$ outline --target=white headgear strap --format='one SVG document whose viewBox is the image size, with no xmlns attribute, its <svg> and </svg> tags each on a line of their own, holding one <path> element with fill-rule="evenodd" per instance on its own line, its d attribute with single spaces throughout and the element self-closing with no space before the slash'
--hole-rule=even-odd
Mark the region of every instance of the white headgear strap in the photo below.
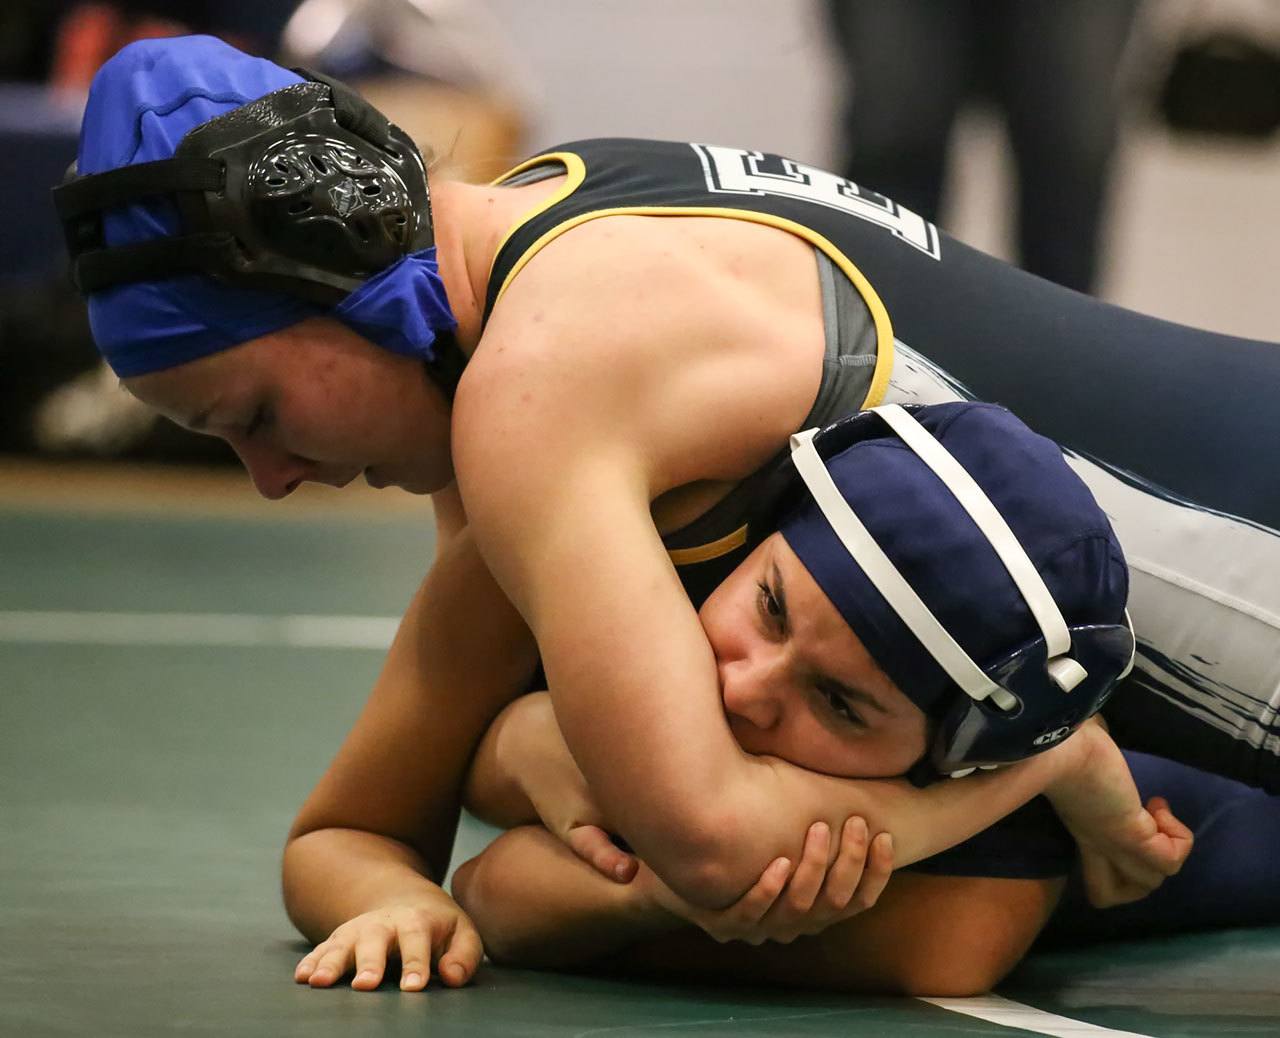
<svg viewBox="0 0 1280 1038">
<path fill-rule="evenodd" d="M 1017 698 L 991 680 L 946 630 L 876 542 L 840 492 L 813 444 L 816 428 L 791 436 L 792 460 L 827 522 L 869 579 L 929 653 L 957 685 L 974 700 L 989 699 L 1006 711 L 1017 708 Z M 1039 573 L 997 509 L 965 469 L 919 422 L 899 405 L 884 405 L 873 409 L 944 484 L 989 541 L 1024 598 L 1046 641 L 1049 677 L 1066 693 L 1088 676 L 1081 664 L 1067 656 L 1072 644 L 1066 622 Z"/>
</svg>

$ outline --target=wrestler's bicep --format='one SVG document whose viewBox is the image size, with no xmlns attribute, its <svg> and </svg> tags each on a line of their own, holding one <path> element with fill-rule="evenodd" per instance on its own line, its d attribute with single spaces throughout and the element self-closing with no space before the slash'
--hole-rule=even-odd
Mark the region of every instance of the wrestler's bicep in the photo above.
<svg viewBox="0 0 1280 1038">
<path fill-rule="evenodd" d="M 724 788 L 743 758 L 728 729 L 719 700 L 715 663 L 695 612 L 670 562 L 648 511 L 655 493 L 652 442 L 643 389 L 624 397 L 610 365 L 569 364 L 551 350 L 535 364 L 534 348 L 494 341 L 478 352 L 456 398 L 453 427 L 455 467 L 472 533 L 492 571 L 534 632 L 564 738 L 608 817 L 662 877 L 682 892 L 681 869 L 697 869 L 716 837 L 708 816 L 720 806 L 705 791 Z M 743 871 L 757 876 L 762 866 L 750 861 Z"/>
</svg>

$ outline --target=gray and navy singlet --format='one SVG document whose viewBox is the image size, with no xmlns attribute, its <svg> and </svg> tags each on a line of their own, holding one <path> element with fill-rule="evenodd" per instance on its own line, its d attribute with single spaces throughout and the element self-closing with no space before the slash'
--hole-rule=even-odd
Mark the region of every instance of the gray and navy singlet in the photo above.
<svg viewBox="0 0 1280 1038">
<path fill-rule="evenodd" d="M 1139 666 L 1105 711 L 1119 742 L 1275 791 L 1280 790 L 1280 432 L 1280 350 L 1274 345 L 1202 331 L 1136 314 L 1038 279 L 953 240 L 917 215 L 843 178 L 773 154 L 712 145 L 620 139 L 578 141 L 534 157 L 498 181 L 510 185 L 567 173 L 562 188 L 509 234 L 498 251 L 488 288 L 486 315 L 521 268 L 550 240 L 585 221 L 616 214 L 721 216 L 775 226 L 807 239 L 818 253 L 829 342 L 823 384 L 806 425 L 820 425 L 875 403 L 982 399 L 1006 405 L 1033 429 L 1054 439 L 1108 513 L 1132 570 L 1130 608 L 1139 641 Z M 708 513 L 664 539 L 688 592 L 699 603 L 749 550 L 747 520 L 766 481 L 763 469 Z"/>
</svg>

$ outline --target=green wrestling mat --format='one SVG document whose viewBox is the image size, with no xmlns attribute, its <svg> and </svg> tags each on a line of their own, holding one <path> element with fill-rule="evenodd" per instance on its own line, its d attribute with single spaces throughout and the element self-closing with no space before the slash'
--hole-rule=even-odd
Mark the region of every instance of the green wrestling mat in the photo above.
<svg viewBox="0 0 1280 1038">
<path fill-rule="evenodd" d="M 297 987 L 290 977 L 304 949 L 285 917 L 278 898 L 278 858 L 289 821 L 359 709 L 379 665 L 380 652 L 431 553 L 430 523 L 396 518 L 170 518 L 145 513 L 74 517 L 28 509 L 0 513 L 0 1036 L 142 1036 L 185 1034 L 324 1038 L 330 1035 L 726 1036 L 1109 1035 L 1280 1035 L 1280 930 L 1237 931 L 1032 956 L 994 998 L 943 1002 L 594 980 L 484 967 L 475 986 L 406 996 L 391 986 L 375 994 Z M 487 837 L 483 826 L 467 825 L 459 852 L 472 854 Z"/>
</svg>

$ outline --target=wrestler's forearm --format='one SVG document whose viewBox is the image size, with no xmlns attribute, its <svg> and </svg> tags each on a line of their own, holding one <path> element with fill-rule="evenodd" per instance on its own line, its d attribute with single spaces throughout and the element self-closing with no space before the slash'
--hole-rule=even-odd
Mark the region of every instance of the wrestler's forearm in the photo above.
<svg viewBox="0 0 1280 1038">
<path fill-rule="evenodd" d="M 612 882 L 575 856 L 566 845 L 540 826 L 523 826 L 503 834 L 480 855 L 460 866 L 453 876 L 452 894 L 479 928 L 487 953 L 495 961 L 519 966 L 548 968 L 574 966 L 604 956 L 636 941 L 678 929 L 687 925 L 643 896 L 639 885 Z"/>
<path fill-rule="evenodd" d="M 942 782 L 920 791 L 901 781 L 831 779 L 770 758 L 747 758 L 754 773 L 738 778 L 739 796 L 761 796 L 768 802 L 740 807 L 753 824 L 725 824 L 726 838 L 718 843 L 711 859 L 723 870 L 735 871 L 741 862 L 753 863 L 761 836 L 753 822 L 776 819 L 779 803 L 816 804 L 819 818 L 834 804 L 868 818 L 872 827 L 886 829 L 896 837 L 895 864 L 901 866 L 931 855 L 965 839 L 1042 791 L 1069 787 L 1087 756 L 1089 739 L 1102 733 L 1090 729 L 1078 734 L 1064 746 L 1011 769 Z M 468 797 L 487 803 L 495 823 L 511 826 L 535 820 L 535 811 L 524 791 L 540 784 L 542 798 L 549 801 L 568 794 L 582 778 L 561 736 L 547 695 L 527 696 L 508 707 L 489 730 L 473 765 Z M 813 820 L 797 805 L 792 815 L 781 814 L 783 828 L 796 829 Z M 542 776 L 530 786 L 532 775 Z"/>
<path fill-rule="evenodd" d="M 628 886 L 613 883 L 595 873 L 541 827 L 524 827 L 507 833 L 455 873 L 453 894 L 478 926 L 490 956 L 497 962 L 532 968 L 603 967 L 678 980 L 731 980 L 865 992 L 967 996 L 989 990 L 1021 957 L 1043 925 L 1061 892 L 1061 881 L 896 874 L 875 908 L 790 945 L 768 943 L 757 948 L 738 941 L 722 945 L 659 906 L 640 877 Z"/>
<path fill-rule="evenodd" d="M 285 849 L 283 867 L 283 892 L 286 911 L 299 932 L 312 943 L 324 940 L 343 922 L 393 902 L 406 903 L 430 896 L 440 888 L 427 877 L 427 863 L 421 855 L 401 842 L 370 832 L 334 828 L 314 831 L 292 840 Z"/>
<path fill-rule="evenodd" d="M 1045 791 L 1079 766 L 1083 747 L 1072 739 L 1045 753 L 997 771 L 979 773 L 960 779 L 945 779 L 919 790 L 902 779 L 839 779 L 811 772 L 772 758 L 749 758 L 755 773 L 744 779 L 735 794 L 725 799 L 726 809 L 735 811 L 741 824 L 724 828 L 741 832 L 724 853 L 741 853 L 742 863 L 734 872 L 745 876 L 759 854 L 754 848 L 753 826 L 770 823 L 785 825 L 788 815 L 792 826 L 809 811 L 814 819 L 827 819 L 835 832 L 846 816 L 858 815 L 867 820 L 869 831 L 891 833 L 895 868 L 907 866 L 963 842 Z"/>
<path fill-rule="evenodd" d="M 332 866 L 326 855 L 294 852 L 296 843 L 311 848 L 335 834 L 326 847 L 358 849 L 344 834 L 354 831 L 413 850 L 414 869 L 441 880 L 448 866 L 460 808 L 461 793 L 471 755 L 495 716 L 516 694 L 533 669 L 537 654 L 526 629 L 488 575 L 463 532 L 439 558 L 411 603 L 368 702 L 330 765 L 299 812 L 290 831 L 282 878 L 290 913 L 294 919 L 329 919 Z"/>
</svg>

